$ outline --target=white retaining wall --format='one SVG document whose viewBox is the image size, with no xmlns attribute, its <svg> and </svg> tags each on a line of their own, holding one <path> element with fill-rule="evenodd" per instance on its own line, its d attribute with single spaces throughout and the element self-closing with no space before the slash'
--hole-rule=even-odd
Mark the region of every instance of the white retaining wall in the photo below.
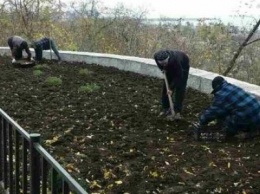
<svg viewBox="0 0 260 194">
<path fill-rule="evenodd" d="M 153 77 L 163 78 L 162 74 L 156 65 L 153 59 L 142 58 L 129 56 L 116 55 L 110 54 L 97 53 L 83 52 L 63 51 L 59 51 L 61 56 L 62 60 L 69 61 L 78 61 L 85 62 L 89 64 L 93 64 L 92 63 L 104 66 L 110 66 L 115 67 L 121 70 L 134 72 Z M 208 94 L 212 91 L 211 84 L 212 79 L 218 75 L 214 73 L 194 68 L 191 67 L 190 72 L 188 83 L 188 86 L 192 88 Z M 250 93 L 256 96 L 260 99 L 260 87 L 256 85 L 251 84 L 231 78 L 225 77 L 227 81 L 243 88 Z M 0 47 L 0 55 L 11 55 L 10 49 L 7 47 Z M 54 53 L 51 55 L 49 51 L 43 51 L 43 57 L 49 59 L 52 55 L 52 58 L 57 59 Z M 33 56 L 35 52 L 32 50 Z"/>
</svg>

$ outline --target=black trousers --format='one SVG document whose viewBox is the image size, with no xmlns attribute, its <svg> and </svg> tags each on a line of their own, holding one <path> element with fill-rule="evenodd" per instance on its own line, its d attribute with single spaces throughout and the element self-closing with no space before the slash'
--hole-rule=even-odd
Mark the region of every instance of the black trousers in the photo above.
<svg viewBox="0 0 260 194">
<path fill-rule="evenodd" d="M 183 75 L 182 80 L 180 86 L 176 87 L 175 88 L 173 92 L 173 100 L 172 98 L 174 105 L 174 110 L 176 113 L 180 113 L 181 112 L 183 107 L 183 103 L 185 96 L 187 84 L 187 82 L 189 74 L 189 69 L 183 71 Z M 162 108 L 165 110 L 169 109 L 170 107 L 167 91 L 165 81 L 163 84 L 162 96 L 161 99 L 162 104 Z"/>
</svg>

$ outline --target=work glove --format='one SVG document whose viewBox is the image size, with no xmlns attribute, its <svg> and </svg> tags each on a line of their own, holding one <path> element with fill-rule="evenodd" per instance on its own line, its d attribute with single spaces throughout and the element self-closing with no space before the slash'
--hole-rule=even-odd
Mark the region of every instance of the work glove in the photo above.
<svg viewBox="0 0 260 194">
<path fill-rule="evenodd" d="M 17 62 L 16 61 L 13 57 L 12 62 L 13 63 Z"/>
</svg>

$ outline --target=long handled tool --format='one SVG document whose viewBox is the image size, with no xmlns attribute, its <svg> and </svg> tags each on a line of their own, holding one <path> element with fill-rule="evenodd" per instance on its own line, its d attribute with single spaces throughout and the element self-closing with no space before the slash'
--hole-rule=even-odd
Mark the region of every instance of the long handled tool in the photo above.
<svg viewBox="0 0 260 194">
<path fill-rule="evenodd" d="M 49 34 L 49 40 L 50 54 L 50 60 L 52 60 L 52 46 L 51 42 L 52 34 L 52 26 L 50 23 Z"/>
<path fill-rule="evenodd" d="M 169 84 L 167 79 L 166 72 L 162 73 L 164 74 L 164 78 L 166 86 L 167 93 L 169 101 L 171 114 L 171 118 L 170 116 L 169 119 L 174 119 L 175 114 L 173 106 L 172 98 L 170 94 L 168 93 L 169 89 Z"/>
</svg>

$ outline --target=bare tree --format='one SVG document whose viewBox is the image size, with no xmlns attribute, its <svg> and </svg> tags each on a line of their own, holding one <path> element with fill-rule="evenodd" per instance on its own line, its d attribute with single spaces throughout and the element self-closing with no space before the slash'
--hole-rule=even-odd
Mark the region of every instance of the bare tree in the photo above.
<svg viewBox="0 0 260 194">
<path fill-rule="evenodd" d="M 250 41 L 252 37 L 257 30 L 260 24 L 260 19 L 259 19 L 250 32 L 247 37 L 242 44 L 241 44 L 236 52 L 233 57 L 228 66 L 228 67 L 223 74 L 225 76 L 230 72 L 235 65 L 236 60 L 239 56 L 243 49 L 247 46 L 259 40 L 260 40 L 259 38 L 252 41 Z"/>
</svg>

